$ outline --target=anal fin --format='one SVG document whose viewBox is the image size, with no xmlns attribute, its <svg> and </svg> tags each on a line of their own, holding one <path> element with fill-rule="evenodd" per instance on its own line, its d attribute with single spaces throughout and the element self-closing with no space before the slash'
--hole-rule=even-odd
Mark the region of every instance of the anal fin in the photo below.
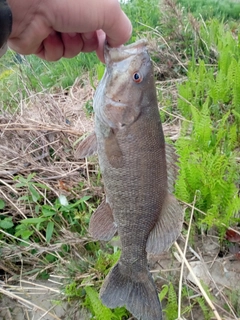
<svg viewBox="0 0 240 320">
<path fill-rule="evenodd" d="M 115 234 L 117 230 L 117 226 L 114 220 L 113 216 L 112 211 L 108 203 L 104 200 L 99 206 L 93 214 L 90 221 L 89 227 L 89 231 L 92 237 L 97 240 L 101 240 L 108 241 L 112 239 Z"/>
<path fill-rule="evenodd" d="M 156 254 L 156 255 L 168 250 L 173 243 L 177 239 L 181 232 L 184 218 L 184 213 L 183 209 L 180 205 L 175 197 L 171 194 L 167 194 L 164 203 L 162 210 L 159 215 L 159 218 L 155 226 L 150 233 L 147 241 L 146 250 L 149 253 Z"/>
<path fill-rule="evenodd" d="M 95 132 L 92 132 L 91 134 L 86 137 L 83 141 L 81 141 L 76 150 L 74 155 L 75 159 L 81 159 L 89 156 L 97 152 L 97 140 Z"/>
</svg>

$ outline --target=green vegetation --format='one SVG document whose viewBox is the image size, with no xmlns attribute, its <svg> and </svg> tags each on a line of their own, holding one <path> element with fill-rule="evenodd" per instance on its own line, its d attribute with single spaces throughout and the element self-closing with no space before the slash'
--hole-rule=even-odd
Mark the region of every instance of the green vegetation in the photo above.
<svg viewBox="0 0 240 320">
<path fill-rule="evenodd" d="M 133 34 L 131 39 L 131 43 L 138 39 L 143 37 L 149 27 L 152 28 L 156 28 L 159 24 L 159 20 L 160 10 L 159 1 L 153 0 L 130 0 L 126 3 L 122 3 L 122 7 L 126 14 L 130 17 L 133 27 Z"/>
<path fill-rule="evenodd" d="M 3 103 L 5 108 L 10 107 L 16 107 L 19 101 L 28 97 L 32 92 L 36 92 L 48 90 L 52 91 L 62 89 L 67 89 L 74 84 L 75 80 L 87 74 L 90 79 L 93 86 L 92 80 L 94 76 L 100 78 L 104 69 L 102 64 L 98 59 L 95 53 L 81 54 L 72 59 L 62 59 L 56 62 L 46 62 L 34 56 L 27 56 L 23 58 L 10 51 L 0 60 L 0 101 Z M 122 3 L 123 8 L 130 17 L 133 23 L 134 32 L 131 41 L 135 41 L 137 38 L 142 37 L 142 32 L 147 29 L 143 24 L 155 28 L 159 21 L 159 5 L 157 0 L 131 0 L 128 4 Z M 87 112 L 89 112 L 89 106 L 87 106 Z M 15 92 L 14 96 L 9 93 Z M 147 10 L 148 5 L 149 9 Z"/>
<path fill-rule="evenodd" d="M 9 107 L 11 108 L 17 105 L 18 101 L 26 98 L 33 92 L 38 92 L 48 90 L 55 91 L 61 89 L 67 89 L 73 85 L 76 78 L 80 78 L 84 75 L 88 73 L 88 77 L 91 78 L 96 75 L 97 70 L 96 66 L 101 64 L 94 53 L 84 54 L 80 54 L 73 59 L 66 59 L 64 58 L 56 62 L 46 62 L 34 56 L 27 56 L 21 59 L 20 63 L 12 62 L 16 55 L 9 51 L 1 60 L 2 65 L 0 66 L 0 70 L 4 70 L 0 75 L 0 95 L 2 103 L 4 103 L 5 108 Z M 8 92 L 10 87 L 12 91 L 17 93 L 13 96 Z"/>
<path fill-rule="evenodd" d="M 118 308 L 112 311 L 103 305 L 99 298 L 99 295 L 95 288 L 89 287 L 85 287 L 86 295 L 87 293 L 87 298 L 85 304 L 85 305 L 97 319 L 102 320 L 121 320 L 129 315 L 125 308 Z"/>
<path fill-rule="evenodd" d="M 207 215 L 205 216 L 198 212 L 194 216 L 199 228 L 204 229 L 218 226 L 222 237 L 227 227 L 239 224 L 239 217 L 240 199 L 238 194 L 240 170 L 237 161 L 237 152 L 240 140 L 240 103 L 239 94 L 240 90 L 239 73 L 240 58 L 239 41 L 229 26 L 215 19 L 200 24 L 195 20 L 188 21 L 178 10 L 178 21 L 171 19 L 171 28 L 176 28 L 177 23 L 181 26 L 178 33 L 173 32 L 170 45 L 179 38 L 180 48 L 184 47 L 184 43 L 190 44 L 197 35 L 192 53 L 185 50 L 184 56 L 188 63 L 187 79 L 177 85 L 177 92 L 178 98 L 176 108 L 179 115 L 185 119 L 182 123 L 181 135 L 176 144 L 177 152 L 180 157 L 180 174 L 176 186 L 176 193 L 178 198 L 188 203 L 192 203 L 196 190 L 200 191 L 196 201 L 196 207 Z M 172 112 L 172 98 L 168 96 L 166 102 L 166 109 Z M 186 29 L 186 33 L 183 37 L 182 29 Z M 185 74 L 184 68 L 178 72 Z M 174 13 L 170 11 L 168 18 Z M 178 52 L 178 57 L 183 53 Z"/>
<path fill-rule="evenodd" d="M 178 3 L 185 8 L 186 11 L 188 11 L 192 12 L 195 16 L 199 16 L 201 14 L 204 20 L 214 18 L 212 17 L 217 18 L 221 20 L 224 19 L 224 20 L 233 19 L 239 19 L 240 15 L 240 5 L 237 1 L 215 0 L 190 0 L 192 1 L 184 0 L 178 0 Z"/>
<path fill-rule="evenodd" d="M 196 206 L 208 215 L 204 218 L 200 217 L 200 223 L 206 223 L 207 226 L 220 225 L 224 224 L 228 226 L 237 222 L 240 203 L 238 192 L 237 182 L 240 172 L 236 160 L 236 150 L 240 140 L 240 101 L 239 96 L 240 88 L 239 75 L 240 52 L 238 44 L 228 29 L 216 20 L 213 20 L 207 24 L 208 29 L 202 28 L 200 32 L 200 37 L 204 37 L 205 44 L 210 48 L 210 44 L 217 50 L 218 56 L 216 66 L 207 66 L 203 60 L 196 62 L 192 59 L 188 71 L 188 80 L 178 86 L 179 99 L 178 108 L 182 116 L 191 122 L 185 122 L 182 136 L 177 143 L 178 152 L 182 158 L 181 173 L 177 188 L 177 195 L 186 202 L 191 202 L 196 189 L 200 191 L 200 196 L 197 202 Z"/>
<path fill-rule="evenodd" d="M 203 297 L 195 297 L 190 305 L 190 302 L 189 304 L 188 297 L 194 294 L 194 291 L 190 289 L 186 286 L 183 286 L 181 295 L 183 308 L 181 311 L 181 315 L 187 318 L 190 316 L 196 305 L 200 306 L 201 312 L 201 316 L 203 316 L 205 320 L 210 320 L 212 316 L 212 312 L 210 312 L 208 307 Z M 171 320 L 176 320 L 178 317 L 178 300 L 177 293 L 172 283 L 168 284 L 170 285 L 163 285 L 162 290 L 159 295 L 160 301 L 161 301 L 166 298 L 166 305 L 164 309 L 164 313 L 166 314 L 166 319 Z"/>
<path fill-rule="evenodd" d="M 195 206 L 192 231 L 195 237 L 200 233 L 214 232 L 221 245 L 227 242 L 224 237 L 227 228 L 239 226 L 240 200 L 239 196 L 240 172 L 239 160 L 240 132 L 240 69 L 239 20 L 240 4 L 230 1 L 200 0 L 202 1 L 168 0 L 161 1 L 160 7 L 157 0 L 130 0 L 129 3 L 122 3 L 122 7 L 133 22 L 134 31 L 131 42 L 143 37 L 150 39 L 150 51 L 154 61 L 157 84 L 161 107 L 160 116 L 165 123 L 177 123 L 181 128 L 179 136 L 175 144 L 179 158 L 180 170 L 175 193 L 179 200 Z M 113 319 L 126 320 L 132 316 L 123 308 L 110 310 L 103 306 L 98 295 L 103 280 L 120 255 L 120 250 L 117 245 L 94 242 L 88 236 L 88 226 L 91 215 L 103 198 L 102 186 L 97 162 L 95 158 L 88 163 L 79 163 L 79 182 L 68 180 L 69 186 L 65 186 L 60 177 L 53 180 L 47 178 L 42 180 L 41 170 L 37 171 L 39 163 L 35 162 L 28 171 L 28 163 L 12 174 L 0 179 L 0 247 L 19 251 L 16 255 L 6 255 L 5 260 L 20 266 L 23 260 L 25 264 L 20 277 L 30 276 L 48 279 L 53 272 L 64 275 L 62 289 L 65 301 L 87 309 L 93 319 Z M 73 59 L 63 59 L 54 63 L 45 62 L 33 56 L 28 56 L 19 61 L 10 50 L 0 61 L 0 97 L 2 114 L 6 111 L 14 114 L 22 101 L 29 101 L 34 94 L 51 92 L 67 96 L 78 77 L 81 88 L 87 85 L 82 78 L 88 78 L 88 85 L 94 88 L 103 75 L 104 67 L 98 60 L 95 54 L 81 54 Z M 169 278 L 164 278 L 164 282 L 158 288 L 164 311 L 168 320 L 178 318 L 177 276 L 170 273 Z M 212 313 L 204 298 L 188 285 L 184 285 L 182 291 L 182 316 L 188 318 L 193 310 L 199 309 L 204 319 L 211 319 Z M 45 161 L 46 170 L 51 171 L 50 165 L 54 160 L 69 167 L 75 163 L 71 150 L 64 145 L 63 148 L 66 155 L 63 160 L 58 156 L 52 156 L 55 150 L 45 146 L 50 154 L 50 162 Z M 236 313 L 239 312 L 239 293 L 227 292 Z M 88 97 L 83 109 L 89 118 L 92 114 L 92 97 Z M 32 139 L 31 143 L 38 149 L 40 144 L 37 139 Z M 49 129 L 42 128 L 40 134 L 45 135 L 49 134 Z M 186 221 L 189 221 L 190 209 L 186 209 Z M 69 140 L 68 133 L 58 139 Z M 224 305 L 225 310 L 231 312 L 228 305 Z M 51 176 L 58 176 L 54 170 Z"/>
<path fill-rule="evenodd" d="M 8 230 L 9 233 L 26 241 L 30 240 L 34 241 L 39 237 L 48 243 L 52 240 L 54 233 L 57 235 L 64 224 L 67 224 L 72 232 L 77 232 L 83 236 L 87 233 L 86 223 L 89 219 L 88 213 L 90 214 L 93 210 L 91 206 L 87 201 L 92 197 L 88 196 L 85 196 L 78 200 L 69 204 L 65 196 L 61 196 L 52 202 L 48 200 L 46 205 L 46 194 L 49 189 L 45 184 L 39 183 L 34 181 L 35 173 L 28 175 L 26 179 L 22 176 L 14 177 L 14 188 L 17 190 L 23 190 L 23 195 L 17 199 L 21 205 L 21 202 L 33 210 L 32 217 L 26 216 L 16 224 L 13 224 L 12 219 L 14 217 L 6 217 L 1 214 L 1 228 Z M 3 200 L 1 199 L 2 206 L 0 208 L 4 209 L 5 204 Z"/>
</svg>

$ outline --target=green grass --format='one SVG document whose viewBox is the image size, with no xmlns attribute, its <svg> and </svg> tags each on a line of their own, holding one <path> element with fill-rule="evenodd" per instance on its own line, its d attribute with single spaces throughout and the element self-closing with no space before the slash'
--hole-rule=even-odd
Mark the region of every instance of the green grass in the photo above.
<svg viewBox="0 0 240 320">
<path fill-rule="evenodd" d="M 185 13 L 171 4 L 162 24 L 167 23 L 160 29 L 167 34 L 168 44 L 174 51 L 177 57 L 175 64 L 182 60 L 188 66 L 187 77 L 177 85 L 174 95 L 178 97 L 176 101 L 169 91 L 166 98 L 162 103 L 166 103 L 166 109 L 171 113 L 176 113 L 185 119 L 182 123 L 182 129 L 180 137 L 176 143 L 177 151 L 180 157 L 180 173 L 176 188 L 177 197 L 188 203 L 192 203 L 197 189 L 198 195 L 196 203 L 197 208 L 204 212 L 206 216 L 196 212 L 194 216 L 199 229 L 206 229 L 218 226 L 222 238 L 227 227 L 237 225 L 239 221 L 240 199 L 238 193 L 238 188 L 240 172 L 239 165 L 237 161 L 237 154 L 240 142 L 240 101 L 239 96 L 240 88 L 239 76 L 240 54 L 238 40 L 232 28 L 232 24 L 225 24 L 216 18 L 208 21 L 196 21 L 192 16 L 188 19 Z M 173 117 L 167 117 L 162 111 L 162 117 L 171 121 Z M 185 75 L 185 70 L 180 69 L 179 74 Z M 177 104 L 175 108 L 171 107 L 173 102 Z M 239 28 L 238 24 L 234 24 L 235 28 Z M 211 3 L 206 1 L 206 5 Z"/>
<path fill-rule="evenodd" d="M 33 90 L 37 91 L 42 89 L 39 84 L 39 82 L 44 89 L 56 88 L 61 87 L 65 89 L 73 85 L 74 82 L 77 77 L 80 77 L 87 72 L 95 68 L 99 61 L 94 53 L 86 54 L 81 53 L 73 59 L 67 59 L 63 58 L 56 62 L 46 62 L 42 61 L 40 62 L 38 58 L 34 56 L 30 56 L 26 57 L 26 63 L 21 66 L 23 72 L 26 76 L 28 78 Z"/>
<path fill-rule="evenodd" d="M 18 63 L 15 58 L 15 54 L 13 52 L 9 51 L 1 60 L 0 70 L 2 71 L 0 74 L 0 97 L 4 108 L 15 109 L 17 102 L 28 97 L 30 93 L 46 91 L 46 90 L 57 91 L 60 89 L 66 90 L 73 85 L 76 79 L 81 77 L 87 73 L 89 78 L 96 77 L 98 71 L 102 64 L 98 59 L 95 53 L 84 54 L 82 53 L 72 59 L 67 59 L 63 58 L 56 62 L 46 62 L 33 55 L 22 58 L 22 62 Z"/>
<path fill-rule="evenodd" d="M 133 32 L 131 42 L 133 42 L 140 37 L 143 37 L 144 33 L 149 30 L 148 27 L 154 28 L 158 26 L 160 21 L 160 4 L 158 0 L 129 0 L 129 3 L 122 3 L 122 8 L 126 14 L 127 14 L 131 21 L 133 26 Z"/>
<path fill-rule="evenodd" d="M 27 98 L 31 93 L 49 90 L 53 91 L 60 89 L 67 89 L 72 86 L 75 80 L 88 73 L 90 79 L 97 76 L 99 80 L 102 74 L 102 64 L 98 59 L 95 53 L 90 53 L 86 54 L 82 53 L 71 59 L 65 59 L 63 58 L 56 62 L 46 62 L 33 55 L 22 58 L 16 57 L 15 53 L 10 51 L 0 60 L 0 99 L 4 108 L 15 109 L 18 100 Z M 142 36 L 143 31 L 147 28 L 140 23 L 145 24 L 154 28 L 159 24 L 159 4 L 157 0 L 132 0 L 127 4 L 122 4 L 123 9 L 131 18 L 133 25 L 133 34 L 131 42 Z"/>
<path fill-rule="evenodd" d="M 188 11 L 192 12 L 195 16 L 199 16 L 200 14 L 202 16 L 204 20 L 213 18 L 217 18 L 221 20 L 227 21 L 229 19 L 233 19 L 238 20 L 240 17 L 240 5 L 237 1 L 225 0 L 190 0 L 192 1 L 184 0 L 178 0 L 177 2 L 183 6 L 186 11 Z"/>
</svg>

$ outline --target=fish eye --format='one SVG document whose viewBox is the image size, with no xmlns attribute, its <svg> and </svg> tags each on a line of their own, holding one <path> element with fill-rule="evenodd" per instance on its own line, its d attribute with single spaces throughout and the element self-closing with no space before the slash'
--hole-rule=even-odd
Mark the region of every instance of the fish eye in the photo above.
<svg viewBox="0 0 240 320">
<path fill-rule="evenodd" d="M 142 75 L 138 72 L 135 72 L 133 75 L 133 79 L 136 83 L 140 83 L 143 79 Z"/>
</svg>

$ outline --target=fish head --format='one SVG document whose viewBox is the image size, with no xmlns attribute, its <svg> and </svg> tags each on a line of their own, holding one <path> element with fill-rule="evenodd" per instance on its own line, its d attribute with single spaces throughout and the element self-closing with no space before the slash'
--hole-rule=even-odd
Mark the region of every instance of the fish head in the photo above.
<svg viewBox="0 0 240 320">
<path fill-rule="evenodd" d="M 117 48 L 110 48 L 106 43 L 104 53 L 106 63 L 106 67 L 104 75 L 97 88 L 94 100 L 94 110 L 97 118 L 107 126 L 115 129 L 119 129 L 131 124 L 136 121 L 146 104 L 155 93 L 155 87 L 151 60 L 147 51 L 147 40 L 140 40 L 132 44 L 125 46 L 121 46 Z"/>
</svg>

